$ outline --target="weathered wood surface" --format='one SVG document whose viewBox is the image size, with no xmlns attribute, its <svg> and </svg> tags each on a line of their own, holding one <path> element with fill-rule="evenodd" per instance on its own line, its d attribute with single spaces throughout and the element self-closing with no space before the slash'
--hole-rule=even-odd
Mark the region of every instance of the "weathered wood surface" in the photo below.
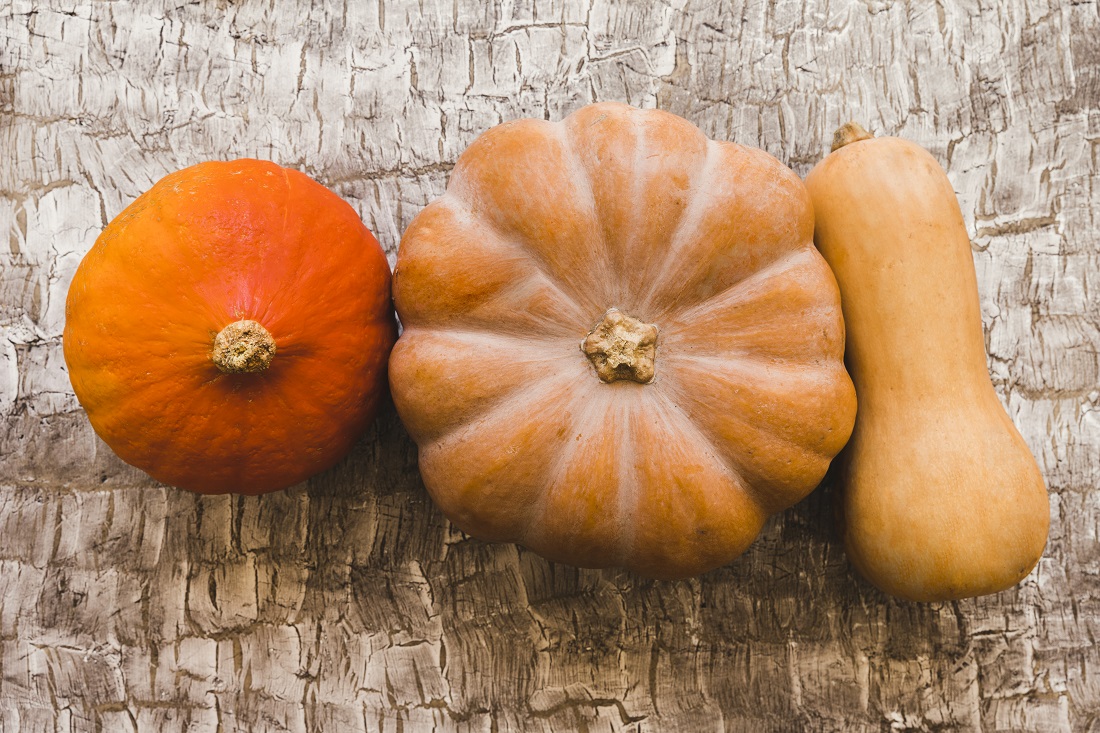
<svg viewBox="0 0 1100 733">
<path fill-rule="evenodd" d="M 493 731 L 1100 730 L 1100 378 L 1100 12 L 1096 0 L 1069 3 L 855 0 L 671 2 L 408 0 L 351 3 L 16 0 L 0 7 L 0 260 L 0 728 L 4 731 Z M 300 487 L 264 498 L 198 497 L 156 485 L 97 442 L 69 388 L 61 351 L 65 292 L 74 269 L 104 224 L 163 174 L 204 159 L 253 156 L 300 168 L 351 201 L 392 256 L 404 226 L 443 186 L 457 154 L 484 128 L 519 115 L 558 118 L 592 100 L 617 100 L 676 111 L 715 137 L 761 146 L 803 174 L 824 154 L 832 128 L 849 117 L 925 144 L 948 168 L 972 234 L 992 372 L 1000 395 L 1040 462 L 1051 489 L 1052 536 L 1040 567 L 1016 590 L 968 602 L 922 605 L 892 601 L 852 575 L 831 525 L 833 501 L 826 488 L 769 524 L 760 540 L 739 561 L 696 580 L 653 583 L 616 571 L 576 571 L 510 546 L 490 546 L 461 536 L 433 509 L 417 477 L 414 449 L 390 410 L 344 463 Z"/>
</svg>

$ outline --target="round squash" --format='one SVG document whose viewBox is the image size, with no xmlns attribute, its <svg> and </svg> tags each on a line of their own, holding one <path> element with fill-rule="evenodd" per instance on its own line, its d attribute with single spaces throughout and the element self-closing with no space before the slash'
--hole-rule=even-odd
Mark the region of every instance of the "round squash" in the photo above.
<svg viewBox="0 0 1100 733">
<path fill-rule="evenodd" d="M 284 488 L 328 467 L 345 455 L 371 420 L 384 393 L 386 361 L 397 333 L 390 302 L 390 269 L 380 246 L 346 202 L 303 174 L 258 160 L 203 163 L 166 176 L 108 224 L 79 266 L 68 293 L 63 347 L 72 385 L 95 431 L 122 459 L 163 482 L 198 492 L 256 494 Z"/>
<path fill-rule="evenodd" d="M 999 401 L 988 374 L 975 269 L 966 227 L 951 183 L 937 161 L 918 145 L 895 137 L 874 138 L 852 123 L 839 129 L 833 151 L 806 178 L 816 212 L 816 242 L 839 280 L 848 335 L 847 359 L 860 402 L 854 434 L 840 461 L 845 541 L 850 560 L 865 577 L 886 592 L 914 601 L 938 601 L 993 593 L 1015 585 L 1035 566 L 1045 547 L 1049 521 L 1048 496 L 1036 462 Z"/>
<path fill-rule="evenodd" d="M 551 559 L 586 567 L 625 566 L 647 576 L 665 578 L 693 575 L 726 563 L 748 548 L 768 516 L 798 501 L 814 488 L 850 434 L 855 408 L 853 388 L 842 362 L 844 331 L 835 279 L 812 244 L 813 214 L 802 181 L 764 151 L 707 139 L 697 128 L 673 114 L 599 103 L 579 110 L 560 123 L 526 119 L 502 124 L 481 135 L 458 160 L 445 195 L 421 211 L 402 238 L 395 270 L 395 302 L 405 329 L 390 359 L 391 390 L 400 416 L 419 446 L 419 464 L 428 492 L 457 527 L 480 539 L 518 542 Z"/>
</svg>

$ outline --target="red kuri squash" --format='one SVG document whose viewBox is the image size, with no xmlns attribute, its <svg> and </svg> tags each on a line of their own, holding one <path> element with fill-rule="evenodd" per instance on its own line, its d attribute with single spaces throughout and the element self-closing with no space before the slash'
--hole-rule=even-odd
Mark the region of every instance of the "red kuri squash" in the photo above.
<svg viewBox="0 0 1100 733">
<path fill-rule="evenodd" d="M 72 385 L 96 432 L 121 458 L 166 483 L 204 493 L 261 493 L 287 487 L 329 466 L 345 455 L 370 421 L 385 389 L 386 360 L 396 335 L 390 300 L 390 271 L 380 246 L 347 202 L 303 174 L 258 160 L 202 163 L 165 177 L 111 221 L 80 265 L 68 292 L 64 349 Z"/>
</svg>

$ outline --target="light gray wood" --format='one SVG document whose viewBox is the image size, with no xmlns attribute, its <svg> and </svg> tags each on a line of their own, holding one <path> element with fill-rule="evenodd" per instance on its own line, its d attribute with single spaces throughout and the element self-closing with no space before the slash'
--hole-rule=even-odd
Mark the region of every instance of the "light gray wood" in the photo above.
<svg viewBox="0 0 1100 733">
<path fill-rule="evenodd" d="M 0 728 L 4 731 L 765 731 L 1100 730 L 1100 502 L 1095 491 L 1100 477 L 1100 10 L 1096 3 L 849 0 L 688 2 L 397 0 L 357 3 L 15 0 L 0 7 L 0 239 L 0 494 Z M 512 545 L 484 545 L 453 530 L 429 501 L 416 472 L 414 447 L 389 409 L 341 465 L 297 488 L 261 498 L 199 497 L 161 486 L 120 462 L 93 434 L 68 384 L 61 348 L 66 285 L 107 220 L 164 174 L 204 159 L 253 156 L 303 170 L 350 201 L 393 257 L 403 227 L 442 189 L 458 153 L 488 126 L 523 115 L 556 119 L 593 100 L 618 100 L 683 114 L 711 136 L 763 147 L 804 175 L 825 152 L 834 127 L 854 117 L 879 134 L 901 134 L 926 146 L 948 169 L 973 239 L 992 374 L 1000 395 L 1039 461 L 1051 489 L 1052 537 L 1040 566 L 1015 590 L 972 601 L 926 605 L 892 601 L 853 575 L 832 526 L 834 499 L 827 487 L 770 523 L 746 556 L 697 580 L 652 583 L 618 571 L 585 571 L 554 565 Z"/>
</svg>

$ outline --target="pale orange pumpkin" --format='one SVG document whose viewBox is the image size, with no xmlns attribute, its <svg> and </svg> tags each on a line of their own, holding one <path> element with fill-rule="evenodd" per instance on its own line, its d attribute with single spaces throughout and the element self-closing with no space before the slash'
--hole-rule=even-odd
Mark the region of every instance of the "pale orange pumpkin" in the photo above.
<svg viewBox="0 0 1100 733">
<path fill-rule="evenodd" d="M 836 281 L 813 245 L 813 213 L 807 192 L 797 176 L 764 151 L 708 139 L 692 124 L 672 114 L 599 103 L 579 110 L 560 123 L 522 119 L 487 131 L 460 157 L 445 195 L 422 211 L 401 239 L 394 284 L 396 304 L 405 329 L 389 361 L 391 386 L 399 414 L 420 448 L 420 469 L 431 496 L 458 527 L 481 539 L 518 542 L 550 558 L 586 567 L 624 566 L 655 578 L 693 575 L 728 562 L 749 547 L 768 515 L 796 503 L 815 487 L 850 434 L 855 412 L 854 390 L 842 362 L 844 333 Z"/>
</svg>

